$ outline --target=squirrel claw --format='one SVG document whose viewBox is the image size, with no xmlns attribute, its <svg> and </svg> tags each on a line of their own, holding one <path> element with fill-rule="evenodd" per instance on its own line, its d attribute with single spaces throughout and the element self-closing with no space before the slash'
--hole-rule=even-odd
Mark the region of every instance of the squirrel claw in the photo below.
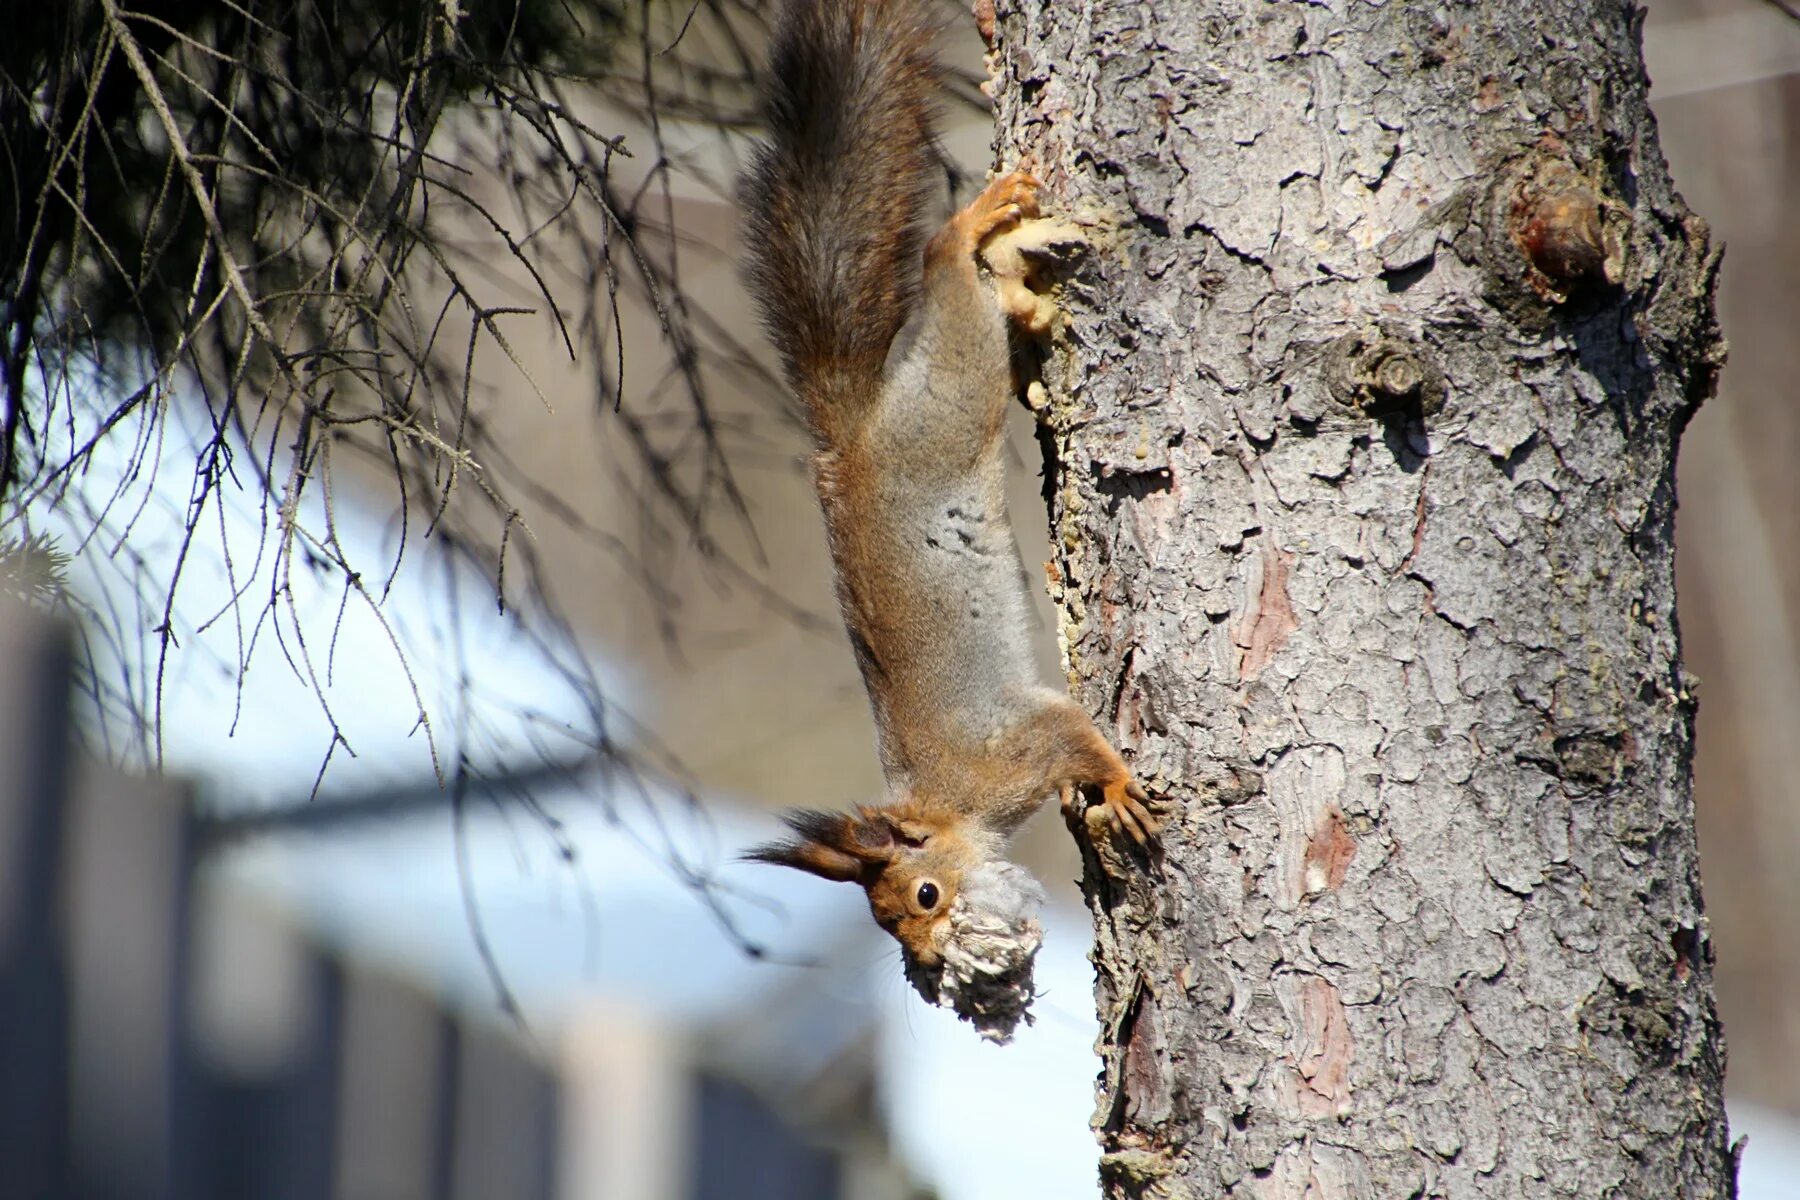
<svg viewBox="0 0 1800 1200">
<path fill-rule="evenodd" d="M 997 234 L 1039 214 L 1036 193 L 1040 183 L 1032 176 L 1022 171 L 1014 171 L 992 181 L 963 211 L 971 241 L 978 247 Z"/>
<path fill-rule="evenodd" d="M 1065 782 L 1058 785 L 1061 810 L 1070 823 L 1085 828 L 1089 837 L 1097 840 L 1109 830 L 1114 836 L 1125 835 L 1140 846 L 1147 846 L 1161 830 L 1161 823 L 1156 814 L 1162 809 L 1135 780 L 1128 778 L 1102 785 L 1102 802 L 1084 812 L 1075 782 Z"/>
<path fill-rule="evenodd" d="M 1141 846 L 1147 845 L 1161 829 L 1161 823 L 1157 818 L 1147 793 L 1137 781 L 1128 777 L 1108 784 L 1102 788 L 1103 804 L 1107 811 L 1109 821 L 1116 834 L 1122 830 Z"/>
</svg>

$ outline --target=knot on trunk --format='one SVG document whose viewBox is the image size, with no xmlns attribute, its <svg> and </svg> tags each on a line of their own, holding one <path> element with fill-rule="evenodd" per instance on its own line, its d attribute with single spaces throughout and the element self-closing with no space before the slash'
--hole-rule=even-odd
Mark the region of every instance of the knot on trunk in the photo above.
<svg viewBox="0 0 1800 1200">
<path fill-rule="evenodd" d="M 1444 406 L 1445 384 L 1442 373 L 1427 359 L 1423 347 L 1405 333 L 1387 326 L 1347 334 L 1330 346 L 1324 370 L 1332 395 L 1340 404 L 1370 417 L 1407 416 L 1420 419 L 1437 414 Z"/>
<path fill-rule="evenodd" d="M 1532 150 L 1511 160 L 1497 174 L 1488 200 L 1486 265 L 1492 299 L 1530 324 L 1539 324 L 1556 310 L 1626 282 L 1627 231 L 1631 218 L 1629 211 L 1609 194 L 1602 174 L 1579 168 L 1560 139 L 1547 138 Z"/>
</svg>

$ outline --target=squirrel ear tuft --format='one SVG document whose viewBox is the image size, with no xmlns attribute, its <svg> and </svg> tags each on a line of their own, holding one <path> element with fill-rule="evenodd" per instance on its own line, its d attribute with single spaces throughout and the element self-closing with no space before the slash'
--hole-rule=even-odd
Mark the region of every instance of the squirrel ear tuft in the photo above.
<svg viewBox="0 0 1800 1200">
<path fill-rule="evenodd" d="M 744 859 L 793 867 L 834 881 L 862 882 L 872 869 L 886 864 L 893 856 L 895 833 L 885 821 L 816 810 L 790 810 L 781 818 L 799 837 L 795 839 L 772 842 L 754 847 L 743 854 Z"/>
<path fill-rule="evenodd" d="M 860 860 L 816 842 L 788 840 L 765 843 L 745 851 L 741 857 L 746 860 L 785 866 L 804 871 L 836 882 L 859 882 L 865 866 Z"/>
</svg>

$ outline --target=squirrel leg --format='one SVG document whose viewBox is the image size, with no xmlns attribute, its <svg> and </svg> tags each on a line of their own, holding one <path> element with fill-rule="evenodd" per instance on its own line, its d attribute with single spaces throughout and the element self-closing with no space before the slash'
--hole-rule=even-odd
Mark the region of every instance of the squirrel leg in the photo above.
<svg viewBox="0 0 1800 1200">
<path fill-rule="evenodd" d="M 1013 172 L 991 181 L 978 196 L 947 220 L 930 239 L 925 250 L 927 270 L 951 266 L 973 274 L 976 255 L 995 236 L 1038 214 L 1037 179 L 1023 172 Z"/>
<path fill-rule="evenodd" d="M 951 268 L 973 280 L 976 257 L 986 264 L 1002 314 L 1033 337 L 1050 331 L 1059 310 L 1054 298 L 1034 290 L 1036 275 L 1034 261 L 1054 256 L 1064 248 L 1085 243 L 1084 231 L 1067 221 L 1040 217 L 1038 197 L 1039 181 L 1027 172 L 1017 170 L 992 180 L 976 198 L 950 218 L 932 237 L 925 251 L 927 274 Z"/>
<path fill-rule="evenodd" d="M 1123 834 L 1141 845 L 1147 845 L 1161 829 L 1157 805 L 1133 776 L 1121 757 L 1072 701 L 1056 707 L 1039 728 L 1039 736 L 1061 747 L 1054 776 L 1063 813 L 1072 825 L 1079 819 L 1091 837 L 1101 836 L 1100 821 L 1115 834 Z M 1097 786 L 1102 797 L 1099 804 L 1084 812 L 1079 791 L 1082 786 Z"/>
</svg>

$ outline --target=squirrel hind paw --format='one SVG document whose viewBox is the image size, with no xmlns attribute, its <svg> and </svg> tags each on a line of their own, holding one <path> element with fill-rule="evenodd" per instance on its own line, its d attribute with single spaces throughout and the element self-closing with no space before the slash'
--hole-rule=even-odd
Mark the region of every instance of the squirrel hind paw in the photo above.
<svg viewBox="0 0 1800 1200">
<path fill-rule="evenodd" d="M 1040 185 L 1036 178 L 1023 171 L 1014 171 L 993 180 L 958 214 L 977 249 L 984 247 L 995 238 L 1040 215 L 1037 192 Z"/>
<path fill-rule="evenodd" d="M 1020 221 L 988 238 L 982 245 L 981 256 L 996 281 L 1001 309 L 1010 321 L 1032 335 L 1042 335 L 1052 328 L 1060 309 L 1054 298 L 1033 288 L 1036 278 L 1036 260 L 1057 258 L 1067 248 L 1087 244 L 1082 229 L 1069 222 L 1053 218 L 1035 218 Z"/>
<path fill-rule="evenodd" d="M 1065 257 L 1068 251 L 1088 244 L 1088 236 L 1081 226 L 1062 218 L 1033 216 L 995 234 L 983 245 L 983 255 L 997 273 L 1001 268 L 992 261 L 997 254 L 1003 256 L 1007 264 L 1017 263 L 1019 272 L 1024 270 L 1031 259 L 1051 259 Z"/>
</svg>

